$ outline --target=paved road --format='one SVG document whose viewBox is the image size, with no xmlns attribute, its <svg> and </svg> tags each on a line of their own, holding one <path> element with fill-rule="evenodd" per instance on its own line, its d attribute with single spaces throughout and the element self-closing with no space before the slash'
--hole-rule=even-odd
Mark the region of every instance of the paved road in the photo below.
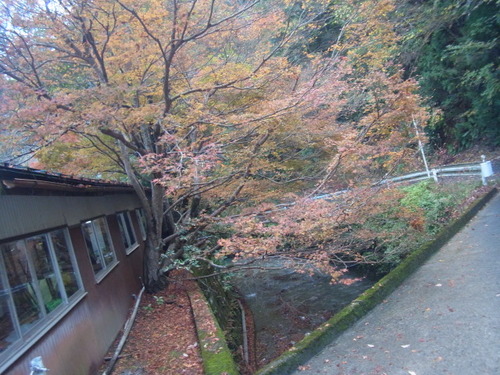
<svg viewBox="0 0 500 375">
<path fill-rule="evenodd" d="M 382 303 L 305 365 L 306 369 L 293 373 L 297 375 L 322 374 L 345 375 L 440 375 L 500 375 L 500 193 L 460 232 Z"/>
</svg>

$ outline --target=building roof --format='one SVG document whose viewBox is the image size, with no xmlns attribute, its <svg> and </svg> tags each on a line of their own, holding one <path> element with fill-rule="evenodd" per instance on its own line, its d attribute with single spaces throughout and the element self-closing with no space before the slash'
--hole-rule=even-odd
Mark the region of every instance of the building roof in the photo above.
<svg viewBox="0 0 500 375">
<path fill-rule="evenodd" d="M 35 190 L 56 191 L 63 193 L 84 194 L 103 193 L 134 192 L 133 186 L 122 182 L 78 177 L 20 166 L 6 164 L 0 164 L 0 186 L 5 190 L 15 192 L 26 192 Z"/>
</svg>

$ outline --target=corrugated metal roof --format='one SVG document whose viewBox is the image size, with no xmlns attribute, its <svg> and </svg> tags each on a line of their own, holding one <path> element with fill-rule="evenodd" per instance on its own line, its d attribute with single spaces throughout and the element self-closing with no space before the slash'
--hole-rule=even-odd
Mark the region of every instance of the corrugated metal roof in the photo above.
<svg viewBox="0 0 500 375">
<path fill-rule="evenodd" d="M 134 191 L 133 185 L 118 181 L 112 181 L 71 176 L 63 174 L 34 169 L 27 167 L 9 165 L 4 163 L 0 165 L 0 195 L 2 187 L 6 194 L 11 194 L 13 190 L 22 194 L 39 194 L 38 191 L 53 192 L 57 192 L 58 195 L 77 195 L 125 193 Z"/>
<path fill-rule="evenodd" d="M 12 180 L 19 179 L 43 181 L 66 184 L 73 186 L 83 186 L 106 187 L 114 187 L 119 186 L 132 188 L 129 184 L 117 181 L 112 181 L 71 176 L 65 174 L 35 169 L 27 167 L 10 165 L 5 163 L 0 165 L 0 180 Z"/>
</svg>

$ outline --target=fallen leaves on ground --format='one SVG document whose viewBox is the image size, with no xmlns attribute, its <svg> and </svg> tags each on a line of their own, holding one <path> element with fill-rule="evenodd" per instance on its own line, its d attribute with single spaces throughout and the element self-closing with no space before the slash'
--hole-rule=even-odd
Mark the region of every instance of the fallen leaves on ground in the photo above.
<svg viewBox="0 0 500 375">
<path fill-rule="evenodd" d="M 145 294 L 141 303 L 137 317 L 126 344 L 113 371 L 114 375 L 128 374 L 155 375 L 176 375 L 180 374 L 191 375 L 203 375 L 203 369 L 191 307 L 186 290 L 186 282 L 171 282 L 167 289 L 152 295 Z M 115 349 L 114 345 L 107 357 L 111 357 Z"/>
</svg>

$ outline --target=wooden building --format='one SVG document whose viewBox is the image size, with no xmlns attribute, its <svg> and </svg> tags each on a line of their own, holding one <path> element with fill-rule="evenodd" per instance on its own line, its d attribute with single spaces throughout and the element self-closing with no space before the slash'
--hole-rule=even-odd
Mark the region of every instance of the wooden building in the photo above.
<svg viewBox="0 0 500 375">
<path fill-rule="evenodd" d="M 0 374 L 29 375 L 33 370 L 34 359 L 40 357 L 49 375 L 64 375 L 95 374 L 107 351 L 126 321 L 134 301 L 141 288 L 144 237 L 143 220 L 140 202 L 129 185 L 88 179 L 81 179 L 29 169 L 0 165 Z"/>
</svg>

